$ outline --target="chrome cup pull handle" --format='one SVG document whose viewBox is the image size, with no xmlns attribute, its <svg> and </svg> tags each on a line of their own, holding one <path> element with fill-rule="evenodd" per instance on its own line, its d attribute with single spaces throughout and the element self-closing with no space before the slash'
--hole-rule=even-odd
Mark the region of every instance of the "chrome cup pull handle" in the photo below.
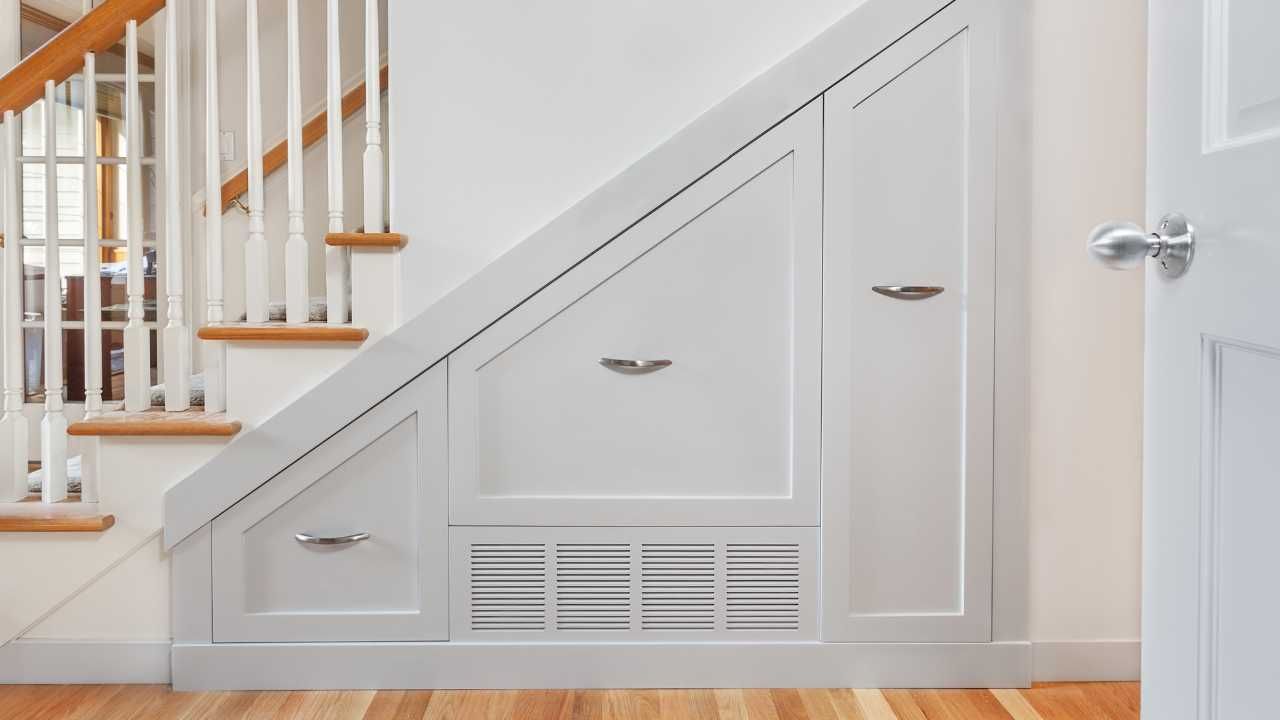
<svg viewBox="0 0 1280 720">
<path fill-rule="evenodd" d="M 940 286 L 911 286 L 873 286 L 872 290 L 877 293 L 892 298 L 906 300 L 920 300 L 935 296 L 944 292 L 944 288 Z"/>
<path fill-rule="evenodd" d="M 295 538 L 298 542 L 306 544 L 325 545 L 340 545 L 353 543 L 365 540 L 370 538 L 369 532 L 360 532 L 341 536 L 316 536 L 306 533 L 299 533 L 295 534 Z"/>
<path fill-rule="evenodd" d="M 672 365 L 672 361 L 667 359 L 645 360 L 619 359 L 615 358 L 603 357 L 598 361 L 601 365 L 607 368 L 625 370 L 656 370 Z"/>
</svg>

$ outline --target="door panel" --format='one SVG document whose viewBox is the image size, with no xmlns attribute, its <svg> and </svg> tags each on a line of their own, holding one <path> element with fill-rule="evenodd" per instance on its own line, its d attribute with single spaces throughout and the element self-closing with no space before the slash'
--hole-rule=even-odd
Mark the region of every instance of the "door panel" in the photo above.
<svg viewBox="0 0 1280 720">
<path fill-rule="evenodd" d="M 928 22 L 827 93 L 825 100 L 823 484 L 824 503 L 825 639 L 870 641 L 985 641 L 990 636 L 994 335 L 994 143 L 991 34 L 974 9 Z M 884 286 L 925 286 L 942 292 L 925 297 L 907 290 L 905 298 L 872 290 Z"/>
<path fill-rule="evenodd" d="M 441 363 L 373 409 L 213 521 L 213 635 L 215 642 L 434 640 L 447 638 L 447 533 L 445 511 L 446 443 L 445 366 Z M 344 544 L 312 544 L 298 539 L 298 533 L 321 538 L 347 536 L 367 532 L 368 538 Z"/>
<path fill-rule="evenodd" d="M 789 118 L 450 356 L 451 520 L 454 524 L 576 525 L 817 524 L 821 110 L 816 103 Z M 643 372 L 603 366 L 601 358 L 669 360 L 671 365 Z"/>
<path fill-rule="evenodd" d="M 1280 676 L 1273 649 L 1280 644 L 1280 585 L 1273 570 L 1280 533 L 1273 512 L 1278 502 L 1276 438 L 1280 437 L 1280 327 L 1274 312 L 1280 305 L 1280 199 L 1280 82 L 1276 72 L 1280 6 L 1272 0 L 1153 1 L 1148 6 L 1147 229 L 1154 229 L 1165 212 L 1185 214 L 1195 228 L 1195 254 L 1183 277 L 1167 278 L 1153 261 L 1146 264 L 1143 508 L 1142 705 L 1144 717 L 1196 720 L 1274 717 L 1274 690 Z"/>
</svg>

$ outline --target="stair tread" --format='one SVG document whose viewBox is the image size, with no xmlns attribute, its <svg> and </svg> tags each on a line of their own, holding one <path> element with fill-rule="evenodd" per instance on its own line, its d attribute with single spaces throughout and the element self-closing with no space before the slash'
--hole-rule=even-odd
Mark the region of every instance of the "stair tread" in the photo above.
<svg viewBox="0 0 1280 720">
<path fill-rule="evenodd" d="M 203 326 L 196 332 L 199 338 L 207 340 L 238 341 L 315 342 L 331 342 L 360 343 L 367 339 L 369 334 L 367 329 L 353 326 L 313 322 L 297 324 L 277 323 L 243 323 Z"/>
<path fill-rule="evenodd" d="M 403 247 L 407 239 L 403 234 L 390 232 L 376 233 L 353 232 L 351 233 L 328 233 L 325 237 L 325 243 L 331 246 L 396 248 Z"/>
<path fill-rule="evenodd" d="M 161 408 L 153 408 L 138 412 L 112 412 L 72 423 L 68 429 L 68 434 L 75 436 L 181 436 L 196 437 L 200 436 L 227 437 L 237 434 L 241 428 L 240 421 L 228 418 L 224 413 L 207 413 L 200 409 L 175 412 L 167 412 Z"/>
<path fill-rule="evenodd" d="M 102 532 L 115 524 L 115 515 L 99 513 L 97 503 L 68 502 L 51 504 L 44 504 L 31 500 L 23 502 L 0 504 L 0 532 Z"/>
</svg>

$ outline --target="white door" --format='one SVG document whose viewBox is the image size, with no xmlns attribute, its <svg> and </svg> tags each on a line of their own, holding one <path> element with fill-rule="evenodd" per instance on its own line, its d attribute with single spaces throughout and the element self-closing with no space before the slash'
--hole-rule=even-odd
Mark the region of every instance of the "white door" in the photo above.
<svg viewBox="0 0 1280 720">
<path fill-rule="evenodd" d="M 1149 10 L 1148 227 L 1158 230 L 1160 217 L 1172 211 L 1186 215 L 1195 230 L 1194 257 L 1182 277 L 1170 278 L 1157 258 L 1147 262 L 1143 548 L 1142 716 L 1162 720 L 1242 720 L 1277 717 L 1273 693 L 1280 682 L 1280 560 L 1280 250 L 1280 42 L 1280 3 L 1272 0 L 1152 0 Z"/>
</svg>

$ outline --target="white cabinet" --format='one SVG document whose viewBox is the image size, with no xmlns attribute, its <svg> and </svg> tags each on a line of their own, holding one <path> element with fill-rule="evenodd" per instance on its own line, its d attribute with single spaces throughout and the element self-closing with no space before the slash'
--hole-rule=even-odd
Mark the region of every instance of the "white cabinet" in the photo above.
<svg viewBox="0 0 1280 720">
<path fill-rule="evenodd" d="M 445 365 L 433 367 L 218 517 L 212 523 L 213 635 L 214 642 L 350 641 L 430 640 L 447 639 L 446 396 Z"/>
<path fill-rule="evenodd" d="M 461 525 L 814 525 L 818 524 L 818 464 L 821 291 L 821 103 L 814 101 L 655 210 L 450 356 L 451 523 Z M 670 362 L 647 371 L 607 365 L 604 359 Z"/>
<path fill-rule="evenodd" d="M 993 404 L 995 289 L 995 95 L 993 91 L 993 35 L 990 24 L 954 27 L 935 21 L 910 34 L 829 91 L 825 95 L 823 365 L 823 480 L 824 640 L 952 642 L 990 640 L 992 572 Z M 943 291 L 899 290 L 893 286 L 929 286 Z"/>
</svg>

